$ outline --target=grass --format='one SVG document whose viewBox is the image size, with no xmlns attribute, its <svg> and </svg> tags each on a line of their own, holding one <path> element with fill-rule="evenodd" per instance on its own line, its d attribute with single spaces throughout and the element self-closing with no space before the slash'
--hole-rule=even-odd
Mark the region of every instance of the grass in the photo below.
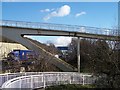
<svg viewBox="0 0 120 90">
<path fill-rule="evenodd" d="M 95 86 L 91 85 L 87 85 L 73 84 L 70 84 L 66 85 L 59 85 L 47 87 L 46 88 L 45 90 L 78 90 L 82 88 L 95 88 Z"/>
</svg>

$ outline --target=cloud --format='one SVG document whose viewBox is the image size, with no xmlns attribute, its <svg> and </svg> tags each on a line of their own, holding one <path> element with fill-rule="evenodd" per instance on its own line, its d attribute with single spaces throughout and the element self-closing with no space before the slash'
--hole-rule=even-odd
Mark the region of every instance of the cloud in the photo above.
<svg viewBox="0 0 120 90">
<path fill-rule="evenodd" d="M 80 32 L 86 32 L 86 31 L 85 27 L 81 27 L 80 30 Z"/>
<path fill-rule="evenodd" d="M 56 9 L 53 8 L 51 9 L 46 8 L 48 9 L 46 9 L 41 10 L 39 11 L 43 13 L 44 12 L 50 12 Z"/>
<path fill-rule="evenodd" d="M 84 15 L 87 13 L 83 11 L 83 12 L 78 13 L 74 16 L 76 17 L 80 17 L 78 16 Z"/>
<path fill-rule="evenodd" d="M 70 14 L 70 10 L 71 10 L 70 6 L 66 5 L 65 5 L 63 6 L 62 6 L 56 10 L 52 12 L 43 18 L 45 21 L 48 20 L 53 17 L 62 17 L 66 16 Z"/>
<path fill-rule="evenodd" d="M 67 46 L 70 42 L 71 44 L 72 37 L 66 37 L 60 36 L 62 37 L 58 37 L 55 41 L 55 43 L 54 41 L 55 46 Z"/>
<path fill-rule="evenodd" d="M 40 12 L 50 12 L 52 10 L 48 9 L 43 9 L 45 10 L 40 10 Z"/>
<path fill-rule="evenodd" d="M 36 40 L 42 43 L 46 43 L 51 42 L 52 43 L 56 46 L 67 46 L 70 42 L 71 44 L 72 37 L 67 37 L 61 36 L 57 37 L 59 36 L 53 37 L 49 36 L 51 37 L 47 36 L 39 36 L 41 37 L 35 36 L 31 36 L 25 35 L 24 37 L 30 38 L 34 40 Z"/>
</svg>

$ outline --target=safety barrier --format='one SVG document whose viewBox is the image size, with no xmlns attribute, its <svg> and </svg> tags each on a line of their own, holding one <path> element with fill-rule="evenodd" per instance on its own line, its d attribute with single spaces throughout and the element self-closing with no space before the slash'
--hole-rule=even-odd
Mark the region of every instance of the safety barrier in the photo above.
<svg viewBox="0 0 120 90">
<path fill-rule="evenodd" d="M 48 86 L 58 85 L 65 84 L 83 84 L 83 85 L 87 84 L 91 84 L 95 81 L 93 77 L 92 76 L 92 75 L 85 74 L 81 74 L 73 72 L 44 72 L 42 73 L 42 72 L 38 74 L 40 75 L 33 75 L 23 76 L 11 79 L 7 81 L 2 85 L 2 89 L 5 88 L 30 88 L 34 89 L 39 88 L 44 88 Z"/>
<path fill-rule="evenodd" d="M 0 21 L 0 25 L 5 26 L 19 27 L 26 28 L 42 29 L 47 30 L 56 30 L 71 31 L 80 32 L 87 33 L 96 34 L 105 35 L 118 36 L 118 30 L 116 29 L 111 29 L 103 28 L 91 27 L 85 26 L 71 25 L 58 24 L 46 23 L 32 22 L 17 21 L 2 20 L 4 21 Z"/>
<path fill-rule="evenodd" d="M 0 74 L 0 87 L 1 87 L 3 83 L 11 79 L 22 76 L 33 75 L 39 75 L 43 72 L 22 72 L 20 73 L 10 73 Z"/>
</svg>

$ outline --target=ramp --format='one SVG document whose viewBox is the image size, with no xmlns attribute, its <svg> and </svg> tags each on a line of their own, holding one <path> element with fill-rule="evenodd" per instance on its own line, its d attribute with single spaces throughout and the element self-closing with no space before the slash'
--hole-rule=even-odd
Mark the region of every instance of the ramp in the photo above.
<svg viewBox="0 0 120 90">
<path fill-rule="evenodd" d="M 40 52 L 41 53 L 47 55 L 49 58 L 50 56 L 50 61 L 48 61 L 63 71 L 77 71 L 77 68 L 74 67 L 63 60 L 59 58 L 57 58 L 52 54 L 41 47 L 40 46 L 39 44 L 38 46 L 39 42 L 33 40 L 25 37 L 23 38 L 27 40 L 34 46 L 37 47 Z M 34 48 L 33 47 L 33 49 L 34 49 Z"/>
</svg>

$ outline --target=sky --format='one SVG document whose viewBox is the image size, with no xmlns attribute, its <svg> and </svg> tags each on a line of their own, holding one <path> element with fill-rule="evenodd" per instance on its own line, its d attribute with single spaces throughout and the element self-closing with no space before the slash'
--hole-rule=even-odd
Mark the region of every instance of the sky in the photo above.
<svg viewBox="0 0 120 90">
<path fill-rule="evenodd" d="M 5 2 L 119 2 L 119 0 L 0 0 L 0 1 Z"/>
<path fill-rule="evenodd" d="M 118 24 L 118 3 L 116 2 L 3 2 L 2 5 L 2 20 L 10 20 L 21 21 L 38 22 L 49 23 L 62 24 L 75 25 L 86 26 L 104 28 L 112 28 Z M 71 37 L 57 37 L 43 36 L 39 37 L 33 36 L 30 38 L 32 38 L 39 41 L 44 43 L 51 42 L 55 44 L 57 46 L 66 46 L 71 41 Z"/>
</svg>

